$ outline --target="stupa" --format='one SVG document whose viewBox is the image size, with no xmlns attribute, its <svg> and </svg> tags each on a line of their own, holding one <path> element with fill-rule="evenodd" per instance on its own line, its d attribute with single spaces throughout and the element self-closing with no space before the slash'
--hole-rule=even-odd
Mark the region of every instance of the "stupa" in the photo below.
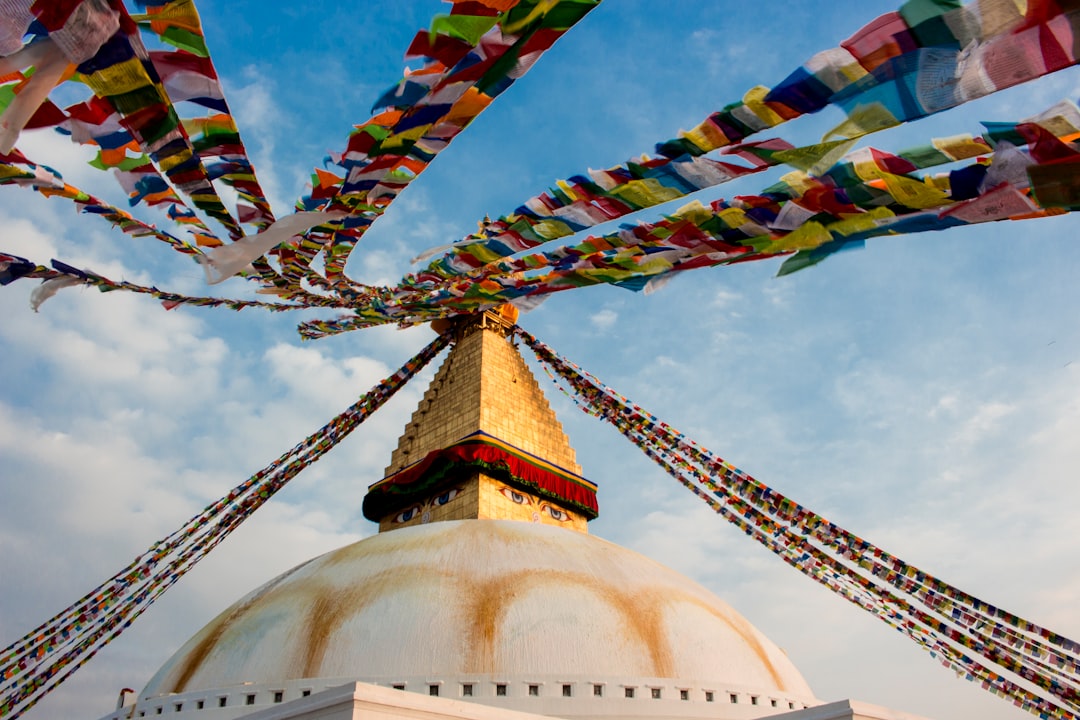
<svg viewBox="0 0 1080 720">
<path fill-rule="evenodd" d="M 304 563 L 249 593 L 214 619 L 170 657 L 132 701 L 122 702 L 106 720 L 173 714 L 217 720 L 286 718 L 421 717 L 698 718 L 739 719 L 764 717 L 821 706 L 800 673 L 781 650 L 722 600 L 687 578 L 643 556 L 588 534 L 588 521 L 597 516 L 596 486 L 584 478 L 562 427 L 511 339 L 516 312 L 510 307 L 441 323 L 435 330 L 453 334 L 453 345 L 392 453 L 384 478 L 370 485 L 363 503 L 364 516 L 380 525 L 378 534 Z"/>
</svg>

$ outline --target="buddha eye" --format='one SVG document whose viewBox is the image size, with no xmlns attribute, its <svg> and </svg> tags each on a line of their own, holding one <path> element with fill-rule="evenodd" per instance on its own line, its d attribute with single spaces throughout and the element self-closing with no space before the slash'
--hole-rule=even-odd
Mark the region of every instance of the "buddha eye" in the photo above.
<svg viewBox="0 0 1080 720">
<path fill-rule="evenodd" d="M 420 506 L 415 506 L 397 514 L 393 519 L 393 522 L 400 523 L 408 522 L 416 517 L 420 511 Z"/>
<path fill-rule="evenodd" d="M 552 505 L 546 503 L 542 506 L 542 510 L 548 514 L 553 519 L 560 522 L 564 522 L 570 519 L 568 514 L 564 511 Z"/>
<path fill-rule="evenodd" d="M 500 489 L 501 493 L 516 504 L 525 505 L 531 504 L 530 499 L 525 495 L 516 491 L 509 487 L 503 486 Z"/>
<path fill-rule="evenodd" d="M 453 488 L 435 497 L 432 503 L 432 507 L 440 507 L 448 503 L 456 497 L 460 492 L 462 488 Z"/>
</svg>

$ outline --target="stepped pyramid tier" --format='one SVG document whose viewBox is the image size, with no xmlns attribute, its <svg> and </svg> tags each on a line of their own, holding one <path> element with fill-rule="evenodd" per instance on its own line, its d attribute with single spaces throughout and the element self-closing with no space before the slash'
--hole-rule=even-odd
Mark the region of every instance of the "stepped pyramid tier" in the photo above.
<svg viewBox="0 0 1080 720">
<path fill-rule="evenodd" d="M 500 309 L 441 323 L 437 330 L 453 334 L 454 344 L 401 436 L 382 480 L 370 486 L 363 506 L 364 516 L 379 523 L 381 532 L 439 520 L 476 519 L 517 519 L 550 524 L 585 531 L 587 521 L 597 516 L 596 485 L 582 477 L 575 453 L 538 384 L 510 339 L 516 313 L 510 305 Z"/>
</svg>

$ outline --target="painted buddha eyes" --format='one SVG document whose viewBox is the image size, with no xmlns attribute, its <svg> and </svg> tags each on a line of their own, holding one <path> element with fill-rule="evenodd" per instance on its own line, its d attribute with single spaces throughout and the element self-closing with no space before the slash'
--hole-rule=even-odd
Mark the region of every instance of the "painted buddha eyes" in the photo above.
<svg viewBox="0 0 1080 720">
<path fill-rule="evenodd" d="M 498 488 L 502 495 L 517 505 L 524 506 L 539 506 L 532 513 L 532 522 L 539 522 L 541 515 L 546 515 L 553 520 L 559 523 L 569 522 L 571 518 L 569 513 L 547 501 L 535 498 L 526 493 L 520 492 L 511 487 L 503 485 Z M 418 519 L 423 523 L 431 522 L 432 518 L 432 511 L 448 504 L 460 495 L 463 491 L 463 487 L 452 487 L 424 502 L 402 511 L 393 517 L 392 522 L 396 524 L 408 523 Z"/>
<path fill-rule="evenodd" d="M 432 507 L 440 507 L 447 504 L 457 496 L 461 490 L 460 488 L 453 488 L 435 497 L 431 503 Z"/>
<path fill-rule="evenodd" d="M 391 521 L 395 523 L 406 523 L 420 517 L 422 522 L 426 523 L 431 520 L 431 515 L 430 510 L 446 505 L 456 498 L 462 491 L 462 487 L 456 487 L 447 490 L 432 498 L 422 505 L 415 505 L 397 514 Z"/>
<path fill-rule="evenodd" d="M 568 522 L 571 518 L 567 512 L 546 501 L 536 501 L 539 506 L 539 512 L 533 512 L 533 521 L 538 523 L 541 512 L 557 522 Z M 516 504 L 521 505 L 534 505 L 533 498 L 526 494 L 519 492 L 508 486 L 502 486 L 498 489 L 504 496 Z"/>
<path fill-rule="evenodd" d="M 541 508 L 543 512 L 547 513 L 551 518 L 557 521 L 562 522 L 568 521 L 570 519 L 568 514 L 564 511 L 554 506 L 547 503 L 544 503 Z"/>
<path fill-rule="evenodd" d="M 527 496 L 514 490 L 509 487 L 504 486 L 500 488 L 501 493 L 513 502 L 520 505 L 531 505 L 531 499 Z"/>
<path fill-rule="evenodd" d="M 398 523 L 402 523 L 407 522 L 417 517 L 422 508 L 418 505 L 410 508 L 399 513 L 394 517 L 393 522 Z"/>
</svg>

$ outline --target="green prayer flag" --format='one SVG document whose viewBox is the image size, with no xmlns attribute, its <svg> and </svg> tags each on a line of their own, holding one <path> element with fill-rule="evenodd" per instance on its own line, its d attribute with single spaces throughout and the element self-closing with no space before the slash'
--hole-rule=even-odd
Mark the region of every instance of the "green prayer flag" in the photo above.
<svg viewBox="0 0 1080 720">
<path fill-rule="evenodd" d="M 486 16 L 448 15 L 441 15 L 434 18 L 431 25 L 432 34 L 441 33 L 465 41 L 474 46 L 478 44 L 481 37 L 496 24 L 498 18 Z"/>
</svg>

